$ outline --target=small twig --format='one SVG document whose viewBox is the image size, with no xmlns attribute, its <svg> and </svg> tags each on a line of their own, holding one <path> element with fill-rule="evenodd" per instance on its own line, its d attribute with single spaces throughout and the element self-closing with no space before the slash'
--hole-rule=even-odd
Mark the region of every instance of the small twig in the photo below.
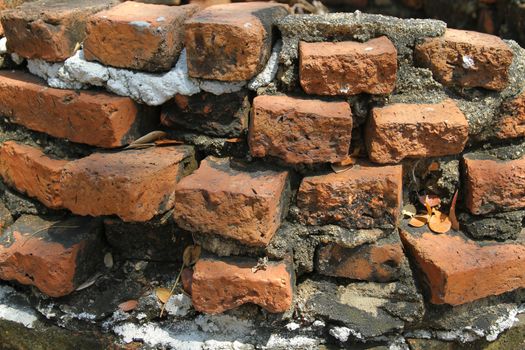
<svg viewBox="0 0 525 350">
<path fill-rule="evenodd" d="M 24 241 L 21 246 L 22 248 L 26 243 L 26 242 L 39 233 L 44 231 L 48 230 L 53 227 L 54 228 L 79 228 L 79 226 L 52 226 L 55 224 L 51 224 L 51 225 L 44 227 L 30 234 Z"/>
<path fill-rule="evenodd" d="M 160 312 L 160 317 L 162 318 L 166 305 L 173 294 L 174 291 L 179 281 L 183 271 L 185 267 L 185 265 L 183 264 L 171 289 L 170 290 L 167 301 L 163 305 Z"/>
</svg>

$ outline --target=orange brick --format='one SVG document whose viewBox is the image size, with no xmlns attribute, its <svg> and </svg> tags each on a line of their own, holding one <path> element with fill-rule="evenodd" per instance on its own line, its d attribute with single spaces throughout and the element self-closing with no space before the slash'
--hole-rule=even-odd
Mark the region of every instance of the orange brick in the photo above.
<svg viewBox="0 0 525 350">
<path fill-rule="evenodd" d="M 159 113 L 157 109 L 140 105 L 129 98 L 102 92 L 64 90 L 49 88 L 39 79 L 27 73 L 19 72 L 0 72 L 0 113 L 14 123 L 22 125 L 32 130 L 43 132 L 55 137 L 64 138 L 74 142 L 83 143 L 100 147 L 118 147 L 129 143 L 152 129 L 159 122 Z"/>
<path fill-rule="evenodd" d="M 497 36 L 470 31 L 447 29 L 443 37 L 427 39 L 415 47 L 415 59 L 418 64 L 431 70 L 435 79 L 445 85 L 450 86 L 454 85 L 467 88 L 478 87 L 494 90 L 503 90 L 508 84 L 509 68 L 513 59 L 513 53 L 509 46 Z"/>
<path fill-rule="evenodd" d="M 187 54 L 188 71 L 191 77 L 226 81 L 234 81 L 249 80 L 263 69 L 270 55 L 273 38 L 273 27 L 276 21 L 288 14 L 287 6 L 281 4 L 261 2 L 250 2 L 248 3 L 237 3 L 211 6 L 197 14 L 186 22 L 185 43 Z"/>
<path fill-rule="evenodd" d="M 184 21 L 193 15 L 200 7 L 191 5 L 181 6 L 172 6 L 140 3 L 132 1 L 127 1 L 112 8 L 98 13 L 90 17 L 87 23 L 87 36 L 83 46 L 85 58 L 91 61 L 98 61 L 106 65 L 117 67 L 155 72 L 170 70 L 175 64 L 184 45 Z"/>
<path fill-rule="evenodd" d="M 61 221 L 49 221 L 35 216 L 23 215 L 0 236 L 0 280 L 15 280 L 22 284 L 35 286 L 46 295 L 53 297 L 61 297 L 69 294 L 86 281 L 101 267 L 103 260 L 102 226 L 99 220 L 88 218 L 74 218 Z"/>
<path fill-rule="evenodd" d="M 461 153 L 468 139 L 468 122 L 465 116 L 452 100 L 446 100 L 436 104 L 394 104 L 381 108 L 374 108 L 366 131 L 366 140 L 369 156 L 372 161 L 380 163 L 394 163 L 406 158 L 434 157 Z"/>
<path fill-rule="evenodd" d="M 460 305 L 490 296 L 497 295 L 519 288 L 525 287 L 525 246 L 518 244 L 499 244 L 481 245 L 465 238 L 450 234 L 439 234 L 425 233 L 421 235 L 411 234 L 402 230 L 401 236 L 423 275 L 430 292 L 430 302 L 434 304 L 441 304 Z"/>
<path fill-rule="evenodd" d="M 15 142 L 9 141 L 2 144 L 0 151 L 0 176 L 8 185 L 29 196 L 37 199 L 49 208 L 59 208 L 63 205 L 59 195 L 59 191 L 61 172 L 67 161 L 52 159 L 36 148 L 19 144 Z"/>
<path fill-rule="evenodd" d="M 76 214 L 93 216 L 116 215 L 125 221 L 148 221 L 156 215 L 166 212 L 174 206 L 174 195 L 176 183 L 195 168 L 194 149 L 188 146 L 166 147 L 155 147 L 142 150 L 132 150 L 115 153 L 94 153 L 87 157 L 71 161 L 55 160 L 43 154 L 39 149 L 11 142 L 5 142 L 0 149 L 0 175 L 7 184 L 28 195 L 36 198 L 50 208 L 65 208 Z"/>
<path fill-rule="evenodd" d="M 117 1 L 111 0 L 93 0 L 89 1 L 79 0 L 39 0 L 32 2 L 27 2 L 16 9 L 3 11 L 1 15 L 1 22 L 7 38 L 7 47 L 10 52 L 14 52 L 25 58 L 36 59 L 41 59 L 52 62 L 63 61 L 73 55 L 79 43 L 84 42 L 86 22 L 88 16 L 109 7 Z"/>
<path fill-rule="evenodd" d="M 156 215 L 164 213 L 174 206 L 176 183 L 194 168 L 193 148 L 186 146 L 176 147 L 155 147 L 142 150 L 134 150 L 115 153 L 96 153 L 84 158 L 65 164 L 61 179 L 60 196 L 64 207 L 76 214 L 96 216 L 107 215 L 116 215 L 125 221 L 148 221 Z"/>
<path fill-rule="evenodd" d="M 253 102 L 253 112 L 249 132 L 249 143 L 252 156 L 257 157 L 276 157 L 290 164 L 306 164 L 335 162 L 342 161 L 348 154 L 350 146 L 352 127 L 352 115 L 349 104 L 345 102 L 326 102 L 318 100 L 301 99 L 285 96 L 257 96 Z"/>
<path fill-rule="evenodd" d="M 303 89 L 307 94 L 324 95 L 337 95 L 348 96 L 362 93 L 377 94 L 390 94 L 395 88 L 397 69 L 397 50 L 389 39 L 385 37 L 381 37 L 362 43 L 349 41 L 345 42 L 320 42 L 314 43 L 300 42 L 299 49 L 299 71 L 300 83 Z"/>
<path fill-rule="evenodd" d="M 371 228 L 396 225 L 400 209 L 402 197 L 402 166 L 376 166 L 361 164 L 340 173 L 305 177 L 300 186 L 297 196 L 297 205 L 300 211 L 302 223 L 310 225 L 321 225 L 334 224 L 349 228 Z"/>
<path fill-rule="evenodd" d="M 180 227 L 191 232 L 215 234 L 234 239 L 248 245 L 263 246 L 267 245 L 277 230 L 286 211 L 288 199 L 288 172 L 268 170 L 256 165 L 248 166 L 232 163 L 229 159 L 209 157 L 201 162 L 199 169 L 189 176 L 180 181 L 176 189 L 175 220 Z"/>
<path fill-rule="evenodd" d="M 257 260 L 242 258 L 201 258 L 194 267 L 191 289 L 193 305 L 197 311 L 212 314 L 217 314 L 247 303 L 255 303 L 271 313 L 281 313 L 287 311 L 292 304 L 294 279 L 293 268 L 284 262 L 268 262 L 266 269 L 261 269 L 255 272 L 251 269 L 257 265 Z"/>
<path fill-rule="evenodd" d="M 525 136 L 525 92 L 522 93 L 513 98 L 506 101 L 502 104 L 502 111 L 498 122 L 495 126 L 496 136 L 502 139 L 515 138 Z"/>
<path fill-rule="evenodd" d="M 466 204 L 468 208 L 473 214 L 480 215 L 500 211 L 507 211 L 525 208 L 525 157 L 514 160 L 503 161 L 482 156 L 477 157 L 475 154 L 464 155 L 466 191 Z"/>
</svg>

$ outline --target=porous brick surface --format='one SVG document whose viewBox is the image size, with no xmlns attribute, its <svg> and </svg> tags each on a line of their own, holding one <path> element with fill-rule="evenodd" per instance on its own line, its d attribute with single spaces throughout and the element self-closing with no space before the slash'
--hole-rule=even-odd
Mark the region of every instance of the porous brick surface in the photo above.
<svg viewBox="0 0 525 350">
<path fill-rule="evenodd" d="M 63 206 L 76 214 L 96 216 L 107 215 L 116 215 L 125 221 L 146 221 L 151 219 L 156 215 L 161 214 L 174 207 L 175 195 L 175 186 L 177 182 L 194 168 L 193 149 L 188 146 L 178 146 L 176 147 L 155 147 L 142 150 L 133 150 L 114 153 L 95 153 L 90 156 L 68 163 L 64 166 L 61 178 L 60 191 L 60 196 Z"/>
<path fill-rule="evenodd" d="M 505 139 L 521 137 L 525 136 L 525 91 L 512 98 L 507 100 L 502 104 L 501 115 L 495 126 L 496 130 L 496 135 L 498 138 Z"/>
<path fill-rule="evenodd" d="M 399 214 L 402 196 L 402 166 L 398 165 L 392 166 L 376 166 L 365 164 L 359 164 L 350 169 L 340 173 L 332 173 L 324 175 L 308 176 L 303 179 L 297 194 L 297 204 L 302 222 L 309 225 L 319 225 L 334 224 L 350 228 L 369 228 L 395 225 Z"/>
<path fill-rule="evenodd" d="M 348 154 L 350 146 L 352 127 L 352 115 L 349 104 L 345 102 L 325 102 L 320 100 L 297 98 L 285 96 L 259 96 L 254 99 L 252 116 L 249 133 L 249 143 L 252 156 L 259 157 L 269 156 L 278 158 L 289 164 L 307 164 L 337 162 L 343 160 Z"/>
<path fill-rule="evenodd" d="M 501 211 L 508 211 L 523 208 L 525 208 L 525 157 L 513 160 L 500 160 L 493 158 L 481 156 L 474 154 L 468 154 L 464 156 L 465 174 L 465 195 L 466 205 L 471 213 L 478 215 Z"/>
<path fill-rule="evenodd" d="M 433 157 L 462 153 L 468 138 L 468 122 L 465 116 L 452 100 L 446 100 L 440 103 L 432 104 L 394 104 L 379 108 L 374 108 L 367 127 L 366 136 L 366 143 L 370 159 L 375 162 L 382 163 L 394 163 L 406 158 Z"/>
<path fill-rule="evenodd" d="M 507 86 L 509 78 L 509 68 L 513 59 L 513 52 L 505 42 L 496 36 L 471 31 L 447 29 L 443 37 L 428 39 L 415 47 L 415 58 L 418 64 L 431 70 L 436 80 L 447 86 L 454 85 L 467 88 L 478 87 L 494 90 L 502 90 Z"/>
<path fill-rule="evenodd" d="M 70 294 L 79 286 L 90 278 L 101 266 L 103 262 L 103 252 L 102 229 L 100 220 L 89 218 L 72 218 L 62 221 L 48 220 L 35 216 L 25 215 L 21 217 L 0 236 L 0 278 L 4 280 L 15 280 L 23 284 L 35 286 L 44 293 L 52 297 L 60 297 Z"/>
<path fill-rule="evenodd" d="M 251 2 L 210 6 L 186 22 L 185 43 L 187 54 L 188 69 L 190 77 L 228 81 L 238 81 L 251 79 L 262 70 L 269 57 L 273 39 L 273 26 L 279 18 L 285 17 L 288 13 L 286 5 L 261 2 Z"/>
<path fill-rule="evenodd" d="M 184 21 L 193 15 L 200 8 L 194 5 L 172 6 L 140 3 L 132 1 L 127 1 L 110 9 L 98 13 L 89 18 L 86 29 L 87 35 L 83 47 L 86 60 L 98 61 L 109 66 L 149 71 L 165 71 L 174 66 L 183 47 L 184 41 Z"/>
<path fill-rule="evenodd" d="M 453 234 L 440 234 L 425 233 L 418 235 L 402 231 L 401 235 L 405 244 L 417 263 L 418 268 L 424 276 L 424 280 L 430 292 L 430 302 L 436 304 L 460 305 L 486 297 L 501 294 L 519 288 L 525 287 L 525 246 L 516 243 L 494 244 L 482 245 Z"/>
<path fill-rule="evenodd" d="M 93 91 L 78 91 L 49 88 L 43 81 L 27 73 L 6 71 L 0 73 L 0 114 L 12 122 L 33 130 L 46 133 L 56 137 L 69 139 L 70 141 L 108 148 L 118 147 L 129 143 L 151 130 L 158 124 L 159 116 L 159 111 L 154 108 L 140 105 L 127 97 L 122 97 L 105 92 Z"/>
<path fill-rule="evenodd" d="M 317 269 L 320 274 L 336 277 L 341 277 L 359 280 L 382 282 L 390 282 L 398 279 L 401 272 L 401 266 L 406 260 L 401 243 L 398 236 L 396 240 L 388 239 L 384 239 L 372 244 L 365 244 L 357 247 L 349 248 L 335 242 L 324 244 L 320 247 L 317 253 Z"/>
<path fill-rule="evenodd" d="M 113 0 L 95 0 L 91 1 L 77 0 L 66 1 L 56 0 L 40 0 L 32 2 L 27 2 L 15 9 L 3 11 L 0 18 L 8 41 L 8 50 L 26 58 L 40 59 L 53 62 L 60 62 L 72 56 L 85 37 L 86 21 L 89 15 L 108 8 L 117 2 Z"/>
<path fill-rule="evenodd" d="M 9 141 L 2 144 L 0 151 L 0 175 L 5 183 L 23 193 L 38 200 L 48 207 L 53 208 L 58 208 L 62 206 L 62 202 L 59 195 L 59 191 L 61 172 L 67 161 L 63 160 L 53 159 L 44 154 L 40 149 Z"/>
<path fill-rule="evenodd" d="M 324 95 L 339 95 L 348 96 L 362 93 L 377 94 L 388 94 L 394 91 L 397 71 L 397 53 L 396 49 L 390 40 L 384 36 L 363 43 L 347 41 L 343 42 L 319 42 L 315 43 L 301 42 L 299 48 L 299 74 L 301 86 L 307 94 Z"/>
<path fill-rule="evenodd" d="M 255 303 L 271 313 L 281 313 L 287 311 L 292 304 L 293 294 L 294 276 L 292 267 L 285 262 L 269 262 L 265 268 L 256 271 L 252 270 L 257 264 L 257 259 L 235 258 L 203 258 L 198 261 L 194 268 L 191 287 L 193 305 L 197 311 L 213 314 L 217 314 L 247 303 Z"/>
<path fill-rule="evenodd" d="M 180 227 L 188 231 L 215 234 L 234 239 L 248 245 L 262 246 L 267 245 L 278 228 L 287 209 L 288 195 L 288 172 L 271 170 L 258 166 L 239 164 L 224 158 L 209 157 L 201 162 L 199 169 L 179 182 L 176 189 L 175 220 Z"/>
</svg>

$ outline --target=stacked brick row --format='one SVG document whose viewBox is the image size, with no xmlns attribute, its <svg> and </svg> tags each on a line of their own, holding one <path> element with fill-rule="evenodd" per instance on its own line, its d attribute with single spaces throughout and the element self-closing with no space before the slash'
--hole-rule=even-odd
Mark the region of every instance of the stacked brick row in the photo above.
<svg viewBox="0 0 525 350">
<path fill-rule="evenodd" d="M 406 315 L 394 320 L 383 329 L 363 331 L 363 337 L 373 338 L 421 321 L 423 305 L 413 277 L 423 279 L 429 304 L 460 305 L 525 287 L 525 247 L 518 241 L 478 241 L 492 235 L 475 229 L 475 224 L 487 216 L 513 212 L 519 221 L 510 238 L 516 239 L 523 227 L 521 213 L 525 209 L 524 88 L 513 74 L 523 49 L 490 35 L 441 27 L 432 35 L 418 37 L 404 46 L 394 26 L 361 33 L 351 21 L 371 25 L 382 18 L 347 18 L 354 33 L 337 37 L 313 29 L 323 16 L 288 16 L 288 6 L 272 3 L 243 3 L 212 6 L 204 9 L 196 5 L 173 6 L 104 0 L 63 2 L 46 0 L 27 3 L 1 15 L 9 52 L 29 60 L 40 60 L 52 64 L 70 59 L 82 47 L 85 63 L 161 76 L 178 64 L 184 52 L 188 77 L 220 85 L 251 81 L 266 69 L 279 35 L 284 40 L 279 69 L 268 83 L 252 92 L 243 85 L 234 92 L 179 94 L 158 108 L 93 87 L 87 90 L 57 89 L 23 69 L 0 72 L 0 114 L 27 135 L 49 134 L 52 140 L 66 139 L 84 154 L 64 154 L 26 137 L 0 138 L 0 178 L 9 189 L 41 202 L 51 213 L 64 212 L 68 218 L 56 222 L 46 216 L 17 215 L 13 224 L 10 212 L 3 215 L 0 249 L 0 278 L 33 285 L 52 298 L 70 294 L 99 268 L 105 248 L 103 236 L 125 257 L 141 255 L 124 249 L 128 224 L 143 231 L 146 238 L 164 230 L 147 224 L 170 221 L 205 248 L 202 258 L 184 276 L 196 311 L 216 314 L 253 302 L 272 313 L 283 313 L 294 307 L 294 299 L 310 290 L 305 308 L 318 317 L 346 325 L 365 321 L 342 318 L 331 309 L 312 310 L 319 301 L 344 304 L 344 298 L 327 297 L 344 289 L 361 297 L 375 289 Z M 463 232 L 431 233 L 428 229 L 408 227 L 402 213 L 403 204 L 415 203 L 414 194 L 442 195 L 444 191 L 421 187 L 424 175 L 416 168 L 431 161 L 443 167 L 461 162 L 451 174 L 452 194 L 459 187 Z M 489 137 L 476 130 L 469 103 L 474 99 L 499 99 Z M 416 69 L 438 97 L 422 96 L 407 88 L 401 77 Z M 176 142 L 155 144 L 152 138 L 142 149 L 132 142 L 156 129 L 158 135 L 176 137 Z M 313 273 L 317 278 L 297 284 L 295 276 Z M 174 255 L 189 243 L 181 239 Z M 500 156 L 510 147 L 518 154 Z"/>
</svg>

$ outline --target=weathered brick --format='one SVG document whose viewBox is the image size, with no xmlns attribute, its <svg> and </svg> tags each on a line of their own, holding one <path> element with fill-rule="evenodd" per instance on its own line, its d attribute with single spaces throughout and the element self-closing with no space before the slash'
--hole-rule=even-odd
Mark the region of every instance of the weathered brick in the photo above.
<svg viewBox="0 0 525 350">
<path fill-rule="evenodd" d="M 468 139 L 468 122 L 465 116 L 452 100 L 446 100 L 436 104 L 394 104 L 379 108 L 374 108 L 367 127 L 366 140 L 369 156 L 372 161 L 380 163 L 394 163 L 406 158 L 434 157 L 461 153 Z"/>
<path fill-rule="evenodd" d="M 213 314 L 221 313 L 247 303 L 255 303 L 271 313 L 279 313 L 287 311 L 292 305 L 294 279 L 293 268 L 285 262 L 269 262 L 266 268 L 255 272 L 251 269 L 257 265 L 257 260 L 253 259 L 239 258 L 201 258 L 194 267 L 191 289 L 193 305 L 197 311 Z"/>
<path fill-rule="evenodd" d="M 276 21 L 288 14 L 286 5 L 262 2 L 252 2 L 248 3 L 238 3 L 212 6 L 200 12 L 186 22 L 185 41 L 189 75 L 196 78 L 212 79 L 226 81 L 237 81 L 251 79 L 263 69 L 270 55 L 273 38 L 273 26 Z"/>
<path fill-rule="evenodd" d="M 132 1 L 127 1 L 112 8 L 98 13 L 89 18 L 86 29 L 87 35 L 83 45 L 85 58 L 91 61 L 98 61 L 106 65 L 117 67 L 155 72 L 170 70 L 175 64 L 184 45 L 184 21 L 193 15 L 200 7 L 193 5 L 173 6 L 139 3 Z"/>
<path fill-rule="evenodd" d="M 34 216 L 25 215 L 20 218 L 0 236 L 0 278 L 4 280 L 15 280 L 22 284 L 33 285 L 45 294 L 52 297 L 60 297 L 69 294 L 94 274 L 103 262 L 102 226 L 99 220 L 88 218 L 73 218 L 61 221 L 53 221 Z"/>
<path fill-rule="evenodd" d="M 16 143 L 17 142 L 8 141 L 3 143 L 0 149 L 0 175 L 5 183 L 21 192 L 37 199 L 49 208 L 61 208 L 62 202 L 59 196 L 59 191 L 61 172 L 67 161 L 53 159 L 47 156 L 40 150 L 36 148 Z"/>
<path fill-rule="evenodd" d="M 1 20 L 7 39 L 8 50 L 26 58 L 41 59 L 52 62 L 63 61 L 73 55 L 78 44 L 84 40 L 85 36 L 86 21 L 89 15 L 110 7 L 116 0 L 94 0 L 90 1 L 78 0 L 63 1 L 59 0 L 40 0 L 32 2 L 27 2 L 16 9 L 2 11 Z"/>
<path fill-rule="evenodd" d="M 511 99 L 504 101 L 501 108 L 501 114 L 499 117 L 495 126 L 495 135 L 499 138 L 504 139 L 521 137 L 525 136 L 525 92 L 523 92 Z"/>
<path fill-rule="evenodd" d="M 465 189 L 466 203 L 467 207 L 473 214 L 478 215 L 501 211 L 507 211 L 525 208 L 525 157 L 518 159 L 504 161 L 482 155 L 468 154 L 464 156 L 465 181 L 466 183 Z"/>
<path fill-rule="evenodd" d="M 307 94 L 326 95 L 339 95 L 348 96 L 362 93 L 377 94 L 390 94 L 395 88 L 397 69 L 397 50 L 389 39 L 385 37 L 379 37 L 364 43 L 348 41 L 344 42 L 320 42 L 316 43 L 300 42 L 299 49 L 299 71 L 300 83 L 303 89 Z"/>
<path fill-rule="evenodd" d="M 286 211 L 288 199 L 288 172 L 269 170 L 257 165 L 247 165 L 232 163 L 229 159 L 209 157 L 202 161 L 199 169 L 179 182 L 176 189 L 175 220 L 180 227 L 192 232 L 216 234 L 235 239 L 245 244 L 261 246 L 267 245 L 277 230 Z"/>
<path fill-rule="evenodd" d="M 341 277 L 368 281 L 385 282 L 389 282 L 397 280 L 401 273 L 401 267 L 405 260 L 402 245 L 397 234 L 392 238 L 387 238 L 371 244 L 366 244 L 356 247 L 349 248 L 334 242 L 322 244 L 317 253 L 317 269 L 320 274 L 336 277 Z"/>
<path fill-rule="evenodd" d="M 401 236 L 406 246 L 413 256 L 418 267 L 424 276 L 424 280 L 430 292 L 430 302 L 436 304 L 460 305 L 486 297 L 501 294 L 519 288 L 525 287 L 525 246 L 518 244 L 488 244 L 482 245 L 458 235 L 446 234 L 436 235 L 431 233 L 411 234 L 402 230 Z"/>
<path fill-rule="evenodd" d="M 230 0 L 189 0 L 189 3 L 194 5 L 198 5 L 201 9 L 204 9 L 208 7 L 216 5 L 232 3 L 231 2 Z"/>
<path fill-rule="evenodd" d="M 157 109 L 140 105 L 127 97 L 122 97 L 104 92 L 63 90 L 50 88 L 41 80 L 27 73 L 0 71 L 0 115 L 8 117 L 11 122 L 22 125 L 32 130 L 43 132 L 55 137 L 65 138 L 71 141 L 102 147 L 118 147 L 129 143 L 154 128 L 158 123 L 160 113 Z"/>
<path fill-rule="evenodd" d="M 190 96 L 177 95 L 174 99 L 163 105 L 161 115 L 161 123 L 167 127 L 175 129 L 182 128 L 206 134 L 211 136 L 224 137 L 238 137 L 245 133 L 248 126 L 248 119 L 250 111 L 250 98 L 248 90 L 240 90 L 242 91 L 228 94 L 216 95 L 206 92 Z"/>
<path fill-rule="evenodd" d="M 352 127 L 352 115 L 349 104 L 345 102 L 326 102 L 318 100 L 296 98 L 285 96 L 259 96 L 254 99 L 253 106 L 253 114 L 250 122 L 249 143 L 252 156 L 257 157 L 276 157 L 290 164 L 306 164 L 335 162 L 342 161 L 348 154 L 350 146 Z"/>
<path fill-rule="evenodd" d="M 443 37 L 427 39 L 415 47 L 415 59 L 418 64 L 431 70 L 435 79 L 443 84 L 448 86 L 455 85 L 461 87 L 480 87 L 493 90 L 502 90 L 508 85 L 509 68 L 513 59 L 513 53 L 509 46 L 496 36 L 470 31 L 447 29 Z"/>
<path fill-rule="evenodd" d="M 319 225 L 334 224 L 349 228 L 369 228 L 396 225 L 400 210 L 402 195 L 402 166 L 377 166 L 361 164 L 343 172 L 305 177 L 300 186 L 297 196 L 297 205 L 299 209 L 302 223 L 310 225 Z"/>
<path fill-rule="evenodd" d="M 194 168 L 194 149 L 186 145 L 175 147 L 155 147 L 142 150 L 133 150 L 114 153 L 95 153 L 87 157 L 67 163 L 63 168 L 60 187 L 60 197 L 64 207 L 76 214 L 96 216 L 107 215 L 116 215 L 125 221 L 147 221 L 173 207 L 175 199 L 175 186 L 177 182 Z"/>
<path fill-rule="evenodd" d="M 5 10 L 14 8 L 20 5 L 26 1 L 24 0 L 0 0 L 0 12 Z M 0 22 L 0 36 L 2 36 L 4 35 L 4 31 L 2 26 Z"/>
</svg>

